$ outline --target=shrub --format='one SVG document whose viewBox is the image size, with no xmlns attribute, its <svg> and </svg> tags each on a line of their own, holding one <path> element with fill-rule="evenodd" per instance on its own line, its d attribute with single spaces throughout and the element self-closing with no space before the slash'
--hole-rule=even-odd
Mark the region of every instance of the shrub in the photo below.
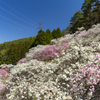
<svg viewBox="0 0 100 100">
<path fill-rule="evenodd" d="M 83 99 L 85 99 L 84 96 L 85 95 L 89 96 L 87 97 L 92 97 L 93 93 L 95 89 L 95 85 L 99 82 L 100 78 L 100 74 L 99 76 L 100 72 L 100 70 L 97 64 L 96 66 L 93 61 L 93 63 L 92 64 L 88 64 L 83 67 L 79 67 L 79 69 L 76 75 L 75 73 L 74 76 L 71 77 L 70 85 L 72 85 L 73 89 L 72 87 L 71 91 L 73 94 L 74 97 L 76 94 L 81 95 Z"/>
<path fill-rule="evenodd" d="M 34 58 L 40 61 L 42 60 L 43 62 L 43 60 L 47 61 L 53 59 L 53 58 L 62 56 L 62 54 L 64 54 L 64 50 L 68 48 L 68 43 L 63 43 L 62 46 L 58 46 L 58 47 L 54 45 L 48 46 L 44 49 L 43 49 L 39 52 L 38 56 L 35 56 Z M 63 49 L 63 52 L 62 51 Z"/>
<path fill-rule="evenodd" d="M 75 35 L 76 37 L 80 37 L 87 36 L 89 34 L 87 32 L 83 32 L 80 34 Z"/>
<path fill-rule="evenodd" d="M 23 58 L 17 62 L 17 64 L 22 63 L 22 61 L 26 58 Z"/>
<path fill-rule="evenodd" d="M 50 45 L 52 46 L 48 46 L 44 49 L 39 52 L 39 57 L 35 56 L 35 58 L 38 58 L 40 60 L 50 60 L 54 58 L 55 57 L 57 57 L 57 52 L 58 53 L 60 53 L 61 49 L 56 47 L 55 45 Z M 60 56 L 62 54 L 58 54 Z"/>
</svg>

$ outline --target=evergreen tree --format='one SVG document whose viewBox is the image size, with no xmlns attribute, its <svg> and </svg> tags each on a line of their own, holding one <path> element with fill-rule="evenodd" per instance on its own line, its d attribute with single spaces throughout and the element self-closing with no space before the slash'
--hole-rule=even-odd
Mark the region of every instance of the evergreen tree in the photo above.
<svg viewBox="0 0 100 100">
<path fill-rule="evenodd" d="M 83 14 L 80 10 L 76 12 L 73 17 L 71 17 L 70 23 L 72 26 L 75 22 L 76 21 L 77 21 L 84 16 L 83 15 Z"/>
<path fill-rule="evenodd" d="M 41 28 L 38 32 L 38 35 L 45 33 L 44 32 Z"/>
<path fill-rule="evenodd" d="M 95 4 L 93 3 L 97 1 L 98 0 L 85 0 L 81 9 L 83 13 L 84 19 L 88 16 L 89 11 L 91 11 Z"/>
<path fill-rule="evenodd" d="M 51 33 L 49 29 L 47 29 L 46 32 L 50 34 Z"/>
<path fill-rule="evenodd" d="M 31 48 L 37 46 L 37 45 L 42 43 L 40 41 L 42 40 L 39 39 L 42 35 L 44 32 L 41 28 L 38 32 L 38 34 L 35 39 L 35 40 L 31 46 L 29 47 Z"/>
<path fill-rule="evenodd" d="M 73 17 L 71 18 L 70 23 L 69 30 L 72 34 L 73 33 L 76 31 L 77 31 L 77 29 L 81 24 L 80 20 L 81 20 L 82 17 L 83 19 L 83 14 L 79 9 L 79 11 L 75 13 Z"/>
<path fill-rule="evenodd" d="M 56 31 L 57 35 L 58 33 L 58 38 L 63 36 L 59 27 L 58 27 Z"/>
<path fill-rule="evenodd" d="M 54 39 L 56 38 L 55 35 L 56 34 L 56 30 L 55 29 L 52 31 L 52 35 Z"/>
<path fill-rule="evenodd" d="M 46 43 L 49 44 L 50 44 L 50 42 L 53 38 L 52 34 L 48 31 L 49 32 L 45 32 L 46 39 Z"/>
<path fill-rule="evenodd" d="M 0 53 L 0 64 L 4 63 L 3 62 L 3 56 L 1 52 Z"/>
<path fill-rule="evenodd" d="M 42 31 L 42 29 L 38 32 L 38 36 L 37 34 L 34 44 L 33 42 L 33 46 L 37 46 L 38 44 L 42 45 L 46 45 L 51 43 L 50 42 L 53 38 L 51 33 L 49 29 L 46 30 L 46 32 Z"/>
<path fill-rule="evenodd" d="M 64 37 L 65 33 L 65 29 L 62 30 L 62 34 Z"/>
<path fill-rule="evenodd" d="M 52 35 L 54 39 L 59 38 L 63 36 L 60 30 L 60 28 L 57 28 L 57 30 L 54 29 L 52 32 Z"/>
<path fill-rule="evenodd" d="M 95 15 L 96 13 L 96 16 L 99 11 L 96 11 L 97 9 L 95 11 L 96 6 L 98 7 L 99 1 L 97 0 L 85 0 L 85 3 L 84 1 L 83 5 L 81 9 L 83 13 L 83 17 L 84 16 L 82 20 L 81 21 L 82 26 L 87 30 L 90 28 L 91 28 L 92 25 L 97 23 L 98 21 L 96 20 L 100 18 L 95 17 Z M 93 16 L 94 11 L 96 12 L 95 13 Z M 95 8 L 94 9 L 94 7 L 95 7 Z"/>
<path fill-rule="evenodd" d="M 77 29 L 78 27 L 83 27 L 86 28 L 86 31 L 91 26 L 91 22 L 89 22 L 89 19 L 91 19 L 92 15 L 88 15 L 91 14 L 90 11 L 92 11 L 93 8 L 94 8 L 94 6 L 97 6 L 99 3 L 98 3 L 98 0 L 84 0 L 83 6 L 82 4 L 81 11 L 80 10 L 74 14 L 74 16 L 71 18 L 71 20 L 70 20 L 70 25 L 71 26 L 70 29 L 68 31 L 70 31 L 71 33 L 73 33 L 79 29 Z M 82 12 L 81 12 L 82 11 Z"/>
</svg>

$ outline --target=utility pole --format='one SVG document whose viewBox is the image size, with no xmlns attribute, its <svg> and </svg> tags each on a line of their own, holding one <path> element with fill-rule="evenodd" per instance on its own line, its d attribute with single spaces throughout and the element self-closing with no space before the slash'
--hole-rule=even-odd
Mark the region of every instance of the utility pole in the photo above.
<svg viewBox="0 0 100 100">
<path fill-rule="evenodd" d="M 42 30 L 40 29 L 42 29 L 41 24 L 42 26 L 43 22 L 39 22 L 41 23 L 37 23 L 40 25 L 38 29 Z"/>
</svg>

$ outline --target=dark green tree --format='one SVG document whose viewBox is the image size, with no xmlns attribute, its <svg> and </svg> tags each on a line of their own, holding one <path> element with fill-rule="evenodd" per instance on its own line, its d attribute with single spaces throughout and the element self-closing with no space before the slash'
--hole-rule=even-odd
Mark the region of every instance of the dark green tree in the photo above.
<svg viewBox="0 0 100 100">
<path fill-rule="evenodd" d="M 83 17 L 85 18 L 89 15 L 88 14 L 92 9 L 93 7 L 94 9 L 95 3 L 97 0 L 85 0 L 83 4 L 81 9 L 83 13 Z"/>
<path fill-rule="evenodd" d="M 53 38 L 53 37 L 49 29 L 45 30 L 47 31 L 45 32 L 41 29 L 38 33 L 38 35 L 37 35 L 35 40 L 33 44 L 34 47 L 38 45 L 45 45 L 50 44 L 50 42 Z"/>
<path fill-rule="evenodd" d="M 3 56 L 1 52 L 0 53 L 0 64 L 4 63 L 3 62 Z"/>
<path fill-rule="evenodd" d="M 83 13 L 79 10 L 79 11 L 75 13 L 73 17 L 71 17 L 70 24 L 72 25 L 81 18 L 83 17 Z"/>
<path fill-rule="evenodd" d="M 90 27 L 91 28 L 92 25 L 100 22 L 99 21 L 98 19 L 99 19 L 97 16 L 97 15 L 99 11 L 100 10 L 94 9 L 99 7 L 99 1 L 97 0 L 85 0 L 85 3 L 84 1 L 83 5 L 81 9 L 83 13 L 83 17 L 84 16 L 82 20 L 81 19 L 81 24 L 87 31 Z M 95 14 L 92 13 L 96 12 L 95 13 Z M 98 21 L 97 22 L 97 20 L 98 20 Z"/>
<path fill-rule="evenodd" d="M 29 47 L 31 48 L 37 46 L 37 45 L 42 43 L 40 41 L 42 40 L 38 39 L 42 36 L 43 33 L 44 35 L 44 32 L 41 28 L 38 32 L 38 34 L 35 39 L 35 40 L 31 46 Z"/>
<path fill-rule="evenodd" d="M 48 29 L 45 31 L 50 34 L 52 32 Z"/>
<path fill-rule="evenodd" d="M 52 35 L 54 39 L 55 39 L 59 38 L 63 36 L 59 27 L 58 27 L 56 31 L 55 28 L 52 32 Z"/>
<path fill-rule="evenodd" d="M 45 33 L 44 32 L 41 28 L 38 32 L 38 35 Z"/>
<path fill-rule="evenodd" d="M 78 26 L 82 25 L 81 24 L 80 20 L 81 22 L 81 18 L 83 18 L 83 14 L 79 9 L 79 11 L 75 13 L 73 17 L 71 17 L 69 28 L 68 31 L 69 29 L 70 33 L 75 33 L 73 32 L 77 31 Z"/>
<path fill-rule="evenodd" d="M 64 37 L 65 33 L 65 29 L 62 30 L 62 34 Z"/>
<path fill-rule="evenodd" d="M 67 26 L 65 31 L 68 31 L 70 29 L 71 25 L 69 25 Z"/>
<path fill-rule="evenodd" d="M 56 32 L 55 28 L 52 32 L 52 35 L 55 39 L 54 34 L 56 34 Z"/>
<path fill-rule="evenodd" d="M 49 42 L 53 39 L 54 39 L 51 33 L 49 32 L 45 32 L 46 39 L 46 43 L 49 44 L 51 43 Z"/>
<path fill-rule="evenodd" d="M 70 22 L 70 26 L 71 26 L 69 30 L 68 31 L 72 34 L 79 29 L 76 28 L 80 27 L 84 27 L 86 30 L 91 27 L 91 23 L 93 23 L 92 20 L 93 20 L 92 15 L 90 12 L 94 9 L 95 5 L 97 7 L 99 4 L 98 0 L 84 0 L 84 2 L 81 8 L 81 12 L 80 10 L 74 14 L 75 15 L 71 18 Z"/>
</svg>

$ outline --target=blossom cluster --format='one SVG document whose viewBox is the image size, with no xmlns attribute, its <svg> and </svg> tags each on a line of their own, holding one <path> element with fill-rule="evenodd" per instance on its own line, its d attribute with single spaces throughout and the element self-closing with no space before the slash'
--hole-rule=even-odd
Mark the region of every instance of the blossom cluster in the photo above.
<svg viewBox="0 0 100 100">
<path fill-rule="evenodd" d="M 70 85 L 74 85 L 72 86 L 73 88 L 71 90 L 72 94 L 74 91 L 74 95 L 76 95 L 77 94 L 82 96 L 83 95 L 84 97 L 84 93 L 85 95 L 88 88 L 87 96 L 88 94 L 88 96 L 92 96 L 92 95 L 95 90 L 95 86 L 100 80 L 100 69 L 98 65 L 93 63 L 92 64 L 88 64 L 82 67 L 79 67 L 79 69 L 76 75 L 75 73 L 74 76 L 72 76 L 70 83 Z"/>
</svg>

